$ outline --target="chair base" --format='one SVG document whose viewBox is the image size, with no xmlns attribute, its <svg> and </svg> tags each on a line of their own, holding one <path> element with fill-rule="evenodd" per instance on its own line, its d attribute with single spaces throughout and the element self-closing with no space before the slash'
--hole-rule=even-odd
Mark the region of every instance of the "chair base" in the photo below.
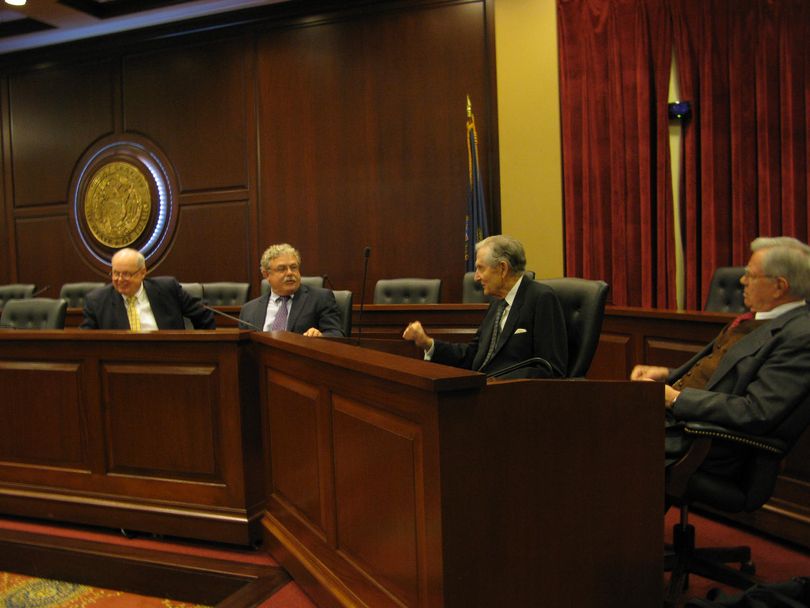
<svg viewBox="0 0 810 608">
<path fill-rule="evenodd" d="M 672 573 L 666 593 L 665 606 L 674 606 L 681 594 L 688 589 L 690 573 L 739 589 L 746 589 L 759 582 L 755 575 L 755 567 L 751 560 L 751 552 L 748 546 L 713 548 L 695 548 L 695 528 L 689 524 L 678 523 L 673 528 L 673 546 L 665 553 L 664 570 Z M 739 564 L 738 570 L 725 564 Z"/>
</svg>

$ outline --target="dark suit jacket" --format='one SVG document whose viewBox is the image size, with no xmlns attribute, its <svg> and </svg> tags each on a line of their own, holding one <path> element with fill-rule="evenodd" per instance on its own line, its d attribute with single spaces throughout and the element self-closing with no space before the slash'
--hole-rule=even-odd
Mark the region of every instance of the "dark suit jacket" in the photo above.
<svg viewBox="0 0 810 608">
<path fill-rule="evenodd" d="M 202 307 L 200 300 L 187 293 L 173 277 L 152 277 L 144 279 L 143 283 L 151 308 L 159 329 L 185 329 L 183 317 L 188 317 L 196 329 L 215 329 L 214 314 Z M 111 284 L 104 287 L 94 290 L 87 295 L 83 312 L 85 316 L 79 328 L 86 329 L 130 329 L 125 302 Z"/>
<path fill-rule="evenodd" d="M 292 300 L 287 327 L 289 332 L 302 333 L 312 327 L 319 329 L 325 336 L 343 336 L 341 314 L 332 291 L 324 288 L 312 287 L 301 285 Z M 245 303 L 242 307 L 240 313 L 240 319 L 250 324 L 240 324 L 240 328 L 247 329 L 263 328 L 265 320 L 267 307 L 271 293 L 269 292 L 260 297 Z"/>
<path fill-rule="evenodd" d="M 678 421 L 703 421 L 717 424 L 752 435 L 780 435 L 775 432 L 786 417 L 810 395 L 810 312 L 807 307 L 799 307 L 761 325 L 736 343 L 725 354 L 704 389 L 685 388 L 679 395 L 674 405 L 667 413 L 667 460 L 682 454 L 689 442 L 677 432 Z M 730 465 L 739 451 L 728 448 L 710 454 L 708 468 L 715 466 L 710 461 L 715 461 L 717 471 L 725 474 L 728 470 L 722 461 Z M 702 357 L 711 351 L 713 341 L 681 367 L 671 372 L 667 382 L 671 384 L 683 375 Z M 785 429 L 790 435 L 795 429 Z"/>
<path fill-rule="evenodd" d="M 533 357 L 540 357 L 548 361 L 554 371 L 550 374 L 542 368 L 531 368 L 509 375 L 509 377 L 565 377 L 567 370 L 567 337 L 564 317 L 558 298 L 550 287 L 524 277 L 519 287 L 490 362 L 481 371 L 485 373 L 493 372 Z M 477 370 L 485 359 L 497 312 L 497 301 L 491 303 L 486 315 L 472 342 L 465 344 L 453 343 L 436 340 L 432 361 L 463 368 Z"/>
</svg>

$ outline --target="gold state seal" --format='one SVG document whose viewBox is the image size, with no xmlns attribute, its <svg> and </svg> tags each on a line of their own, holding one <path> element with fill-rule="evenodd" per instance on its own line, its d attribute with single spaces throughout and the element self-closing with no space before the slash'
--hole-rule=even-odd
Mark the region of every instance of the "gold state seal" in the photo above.
<svg viewBox="0 0 810 608">
<path fill-rule="evenodd" d="M 86 191 L 84 209 L 87 224 L 94 237 L 101 243 L 110 247 L 118 248 L 130 245 L 142 234 L 148 223 L 151 209 L 151 194 L 147 178 L 138 167 L 128 162 L 116 161 L 104 165 L 93 176 Z"/>
</svg>

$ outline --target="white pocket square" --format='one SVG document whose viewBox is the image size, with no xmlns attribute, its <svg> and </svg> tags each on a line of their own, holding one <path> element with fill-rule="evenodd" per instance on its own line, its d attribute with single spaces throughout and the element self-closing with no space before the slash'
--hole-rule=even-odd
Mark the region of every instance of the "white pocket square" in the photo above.
<svg viewBox="0 0 810 608">
<path fill-rule="evenodd" d="M 528 331 L 524 328 L 517 328 L 514 333 L 515 335 L 520 334 L 526 333 Z"/>
</svg>

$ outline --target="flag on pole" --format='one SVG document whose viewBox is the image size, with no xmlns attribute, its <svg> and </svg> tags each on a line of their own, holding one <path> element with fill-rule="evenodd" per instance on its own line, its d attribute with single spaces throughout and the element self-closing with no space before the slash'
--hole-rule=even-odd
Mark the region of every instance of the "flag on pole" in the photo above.
<svg viewBox="0 0 810 608">
<path fill-rule="evenodd" d="M 475 244 L 489 235 L 486 213 L 484 191 L 479 170 L 476 127 L 469 97 L 467 95 L 467 121 L 466 125 L 467 137 L 468 165 L 468 186 L 467 209 L 465 223 L 465 263 L 467 272 L 475 269 Z"/>
</svg>

